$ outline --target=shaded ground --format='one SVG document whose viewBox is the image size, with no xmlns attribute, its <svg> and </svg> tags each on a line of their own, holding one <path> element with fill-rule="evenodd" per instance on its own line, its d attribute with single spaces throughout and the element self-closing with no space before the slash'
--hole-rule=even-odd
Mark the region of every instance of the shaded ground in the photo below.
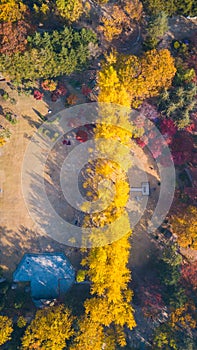
<svg viewBox="0 0 197 350">
<path fill-rule="evenodd" d="M 196 37 L 197 33 L 197 19 L 189 19 L 185 17 L 182 16 L 174 17 L 169 18 L 169 29 L 167 33 L 164 36 L 159 46 L 160 48 L 163 47 L 167 48 L 173 39 L 182 40 L 180 39 Z"/>
</svg>

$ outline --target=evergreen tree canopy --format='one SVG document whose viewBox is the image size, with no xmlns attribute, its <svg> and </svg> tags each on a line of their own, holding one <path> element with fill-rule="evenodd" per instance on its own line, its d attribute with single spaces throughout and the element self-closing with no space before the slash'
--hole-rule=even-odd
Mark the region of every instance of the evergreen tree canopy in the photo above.
<svg viewBox="0 0 197 350">
<path fill-rule="evenodd" d="M 23 53 L 18 53 L 8 56 L 2 55 L 0 59 L 0 71 L 4 72 L 9 75 L 11 79 L 20 82 L 23 80 L 31 80 L 33 81 L 40 78 L 53 78 L 65 74 L 70 75 L 74 70 L 82 68 L 86 64 L 89 57 L 88 43 L 96 43 L 96 35 L 91 31 L 83 28 L 79 31 L 66 27 L 61 31 L 45 32 L 41 34 L 37 32 L 32 36 L 28 36 L 28 45 L 27 50 Z"/>
</svg>

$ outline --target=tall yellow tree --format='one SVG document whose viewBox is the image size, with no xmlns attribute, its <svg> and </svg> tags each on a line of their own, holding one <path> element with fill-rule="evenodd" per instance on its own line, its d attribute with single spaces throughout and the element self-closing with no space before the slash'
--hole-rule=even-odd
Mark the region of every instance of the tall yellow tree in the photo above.
<svg viewBox="0 0 197 350">
<path fill-rule="evenodd" d="M 92 166 L 95 175 L 87 179 L 85 187 L 93 192 L 99 197 L 110 200 L 109 206 L 101 212 L 92 214 L 86 218 L 84 226 L 92 228 L 90 236 L 93 246 L 82 261 L 82 266 L 86 267 L 86 272 L 87 276 L 91 282 L 91 293 L 93 297 L 84 302 L 85 314 L 83 321 L 79 323 L 79 333 L 76 338 L 74 344 L 75 348 L 80 349 L 84 348 L 89 350 L 100 349 L 108 342 L 108 349 L 114 349 L 115 343 L 118 343 L 121 347 L 125 345 L 124 327 L 127 326 L 131 329 L 136 326 L 133 309 L 131 303 L 133 293 L 128 289 L 128 284 L 131 279 L 131 273 L 127 267 L 130 250 L 130 244 L 129 240 L 131 233 L 130 223 L 125 208 L 129 195 L 129 186 L 127 180 L 126 173 L 131 165 L 130 160 L 130 138 L 137 132 L 129 120 L 128 108 L 130 104 L 130 97 L 120 80 L 113 65 L 116 61 L 116 55 L 112 52 L 107 58 L 107 62 L 103 64 L 99 77 L 99 83 L 100 91 L 98 99 L 100 103 L 99 110 L 98 123 L 95 129 L 95 146 L 98 153 L 98 159 Z M 86 328 L 86 322 L 90 322 L 98 331 L 98 337 L 95 345 L 95 333 Z M 111 185 L 109 194 L 105 194 L 109 189 L 98 185 L 103 180 L 111 181 Z M 117 108 L 110 103 L 122 105 L 122 112 L 117 114 Z M 119 336 L 116 340 L 113 332 L 114 326 L 118 331 Z M 110 335 L 106 333 L 106 326 L 111 331 Z M 109 241 L 104 245 L 106 236 Z M 91 207 L 91 203 L 86 204 Z M 96 226 L 92 227 L 92 222 Z M 89 336 L 87 341 L 87 331 Z M 98 236 L 101 237 L 99 242 Z"/>
<path fill-rule="evenodd" d="M 24 18 L 24 14 L 26 11 L 27 10 L 27 6 L 21 1 L 15 0 L 1 0 L 0 3 L 0 21 L 10 22 L 14 22 Z"/>
<path fill-rule="evenodd" d="M 103 64 L 102 69 L 99 73 L 99 84 L 100 92 L 98 98 L 98 102 L 113 103 L 119 104 L 128 107 L 130 107 L 130 97 L 124 86 L 121 82 L 116 69 L 117 60 L 117 56 L 115 52 L 111 52 L 108 57 L 106 55 L 106 60 Z"/>
<path fill-rule="evenodd" d="M 115 55 L 113 52 L 108 58 L 103 66 L 103 70 L 99 73 L 99 80 L 100 90 L 99 101 L 113 102 L 128 106 L 138 107 L 141 102 L 146 98 L 157 96 L 162 89 L 164 88 L 168 89 L 172 84 L 172 80 L 176 72 L 176 69 L 174 64 L 174 60 L 169 51 L 170 50 L 165 49 L 158 51 L 154 49 L 145 53 L 141 58 L 133 55 Z M 110 89 L 106 95 L 106 90 L 109 83 Z"/>
<path fill-rule="evenodd" d="M 78 20 L 82 14 L 83 12 L 83 5 L 81 0 L 56 0 L 56 4 L 59 15 L 69 22 L 74 22 Z"/>
<path fill-rule="evenodd" d="M 122 346 L 126 345 L 124 332 L 123 332 L 121 327 L 115 326 L 111 327 L 106 330 L 104 326 L 102 325 L 100 321 L 95 322 L 88 316 L 86 315 L 80 320 L 79 325 L 80 331 L 75 339 L 75 343 L 69 347 L 69 350 L 97 350 L 105 349 L 110 350 L 116 350 L 118 345 Z"/>
<path fill-rule="evenodd" d="M 71 345 L 70 350 L 94 350 L 98 350 L 102 349 L 102 347 L 104 340 L 104 329 L 103 325 L 99 322 L 93 322 L 89 317 L 85 316 L 80 320 L 78 324 L 79 326 L 79 331 L 76 337 L 75 336 L 75 341 L 73 345 Z"/>
<path fill-rule="evenodd" d="M 22 339 L 22 349 L 33 350 L 33 349 L 54 350 L 58 349 L 59 350 L 64 349 L 66 345 L 66 342 L 74 333 L 72 326 L 74 319 L 69 309 L 62 305 L 59 305 L 37 311 L 35 318 L 27 328 L 24 335 Z"/>
<path fill-rule="evenodd" d="M 7 342 L 7 341 L 11 339 L 11 335 L 13 331 L 12 320 L 10 319 L 6 316 L 0 316 L 0 345 L 2 345 Z"/>
<path fill-rule="evenodd" d="M 120 55 L 116 62 L 118 77 L 123 84 L 124 87 L 130 96 L 131 105 L 134 107 L 138 107 L 138 106 L 145 98 L 149 98 L 158 95 L 160 91 L 164 88 L 168 89 L 172 85 L 172 80 L 176 72 L 176 70 L 173 57 L 171 55 L 169 50 L 165 49 L 158 51 L 154 49 L 145 53 L 141 58 L 134 56 Z"/>
</svg>

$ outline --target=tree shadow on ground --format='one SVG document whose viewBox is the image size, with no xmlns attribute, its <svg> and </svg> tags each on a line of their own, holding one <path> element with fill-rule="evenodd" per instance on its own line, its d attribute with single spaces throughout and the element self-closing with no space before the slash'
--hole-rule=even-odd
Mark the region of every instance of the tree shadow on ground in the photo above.
<svg viewBox="0 0 197 350">
<path fill-rule="evenodd" d="M 4 226 L 0 226 L 0 237 L 2 237 L 0 241 L 0 264 L 3 268 L 3 273 L 8 279 L 12 279 L 12 274 L 21 260 L 24 254 L 29 253 L 59 252 L 64 253 L 69 259 L 74 267 L 74 268 L 78 268 L 81 260 L 81 255 L 79 251 L 74 248 L 67 246 L 63 245 L 49 237 L 40 235 L 39 232 L 34 231 L 27 228 L 28 227 L 21 226 L 14 231 L 8 229 Z"/>
<path fill-rule="evenodd" d="M 42 122 L 40 119 L 40 121 L 36 121 L 32 119 L 33 118 L 27 115 L 23 115 L 22 117 L 27 121 L 30 126 L 37 129 L 41 126 Z"/>
</svg>

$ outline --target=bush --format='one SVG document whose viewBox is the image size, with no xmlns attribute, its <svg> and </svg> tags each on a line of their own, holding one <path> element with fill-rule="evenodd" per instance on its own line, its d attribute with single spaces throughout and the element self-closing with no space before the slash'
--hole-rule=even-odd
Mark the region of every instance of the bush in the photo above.
<svg viewBox="0 0 197 350">
<path fill-rule="evenodd" d="M 2 96 L 5 101 L 9 99 L 9 94 L 6 92 L 4 92 Z"/>
<path fill-rule="evenodd" d="M 71 106 L 76 104 L 77 100 L 78 99 L 76 95 L 72 94 L 67 98 L 66 103 L 66 107 L 67 105 L 71 105 Z"/>
<path fill-rule="evenodd" d="M 51 80 L 47 79 L 49 80 L 44 80 L 41 84 L 41 86 L 44 90 L 53 91 L 55 90 L 57 86 L 57 82 L 53 81 L 55 80 Z"/>
<path fill-rule="evenodd" d="M 25 90 L 24 93 L 25 96 L 30 96 L 32 93 L 32 91 L 30 90 Z"/>
<path fill-rule="evenodd" d="M 10 101 L 11 104 L 15 105 L 17 102 L 15 98 L 11 98 Z"/>
<path fill-rule="evenodd" d="M 42 100 L 43 96 L 45 95 L 38 90 L 34 90 L 34 91 L 33 95 L 36 100 Z"/>
<path fill-rule="evenodd" d="M 10 138 L 11 134 L 10 130 L 7 128 L 3 128 L 0 132 L 0 137 L 1 139 L 5 139 L 8 138 L 6 139 Z M 1 275 L 1 271 L 0 273 L 0 277 L 3 277 Z"/>
<path fill-rule="evenodd" d="M 6 142 L 5 138 L 0 136 L 0 147 L 2 147 Z"/>
<path fill-rule="evenodd" d="M 13 116 L 11 112 L 7 112 L 5 116 L 6 120 L 8 120 L 12 125 L 13 123 L 13 125 L 17 123 L 17 121 L 16 116 Z"/>
<path fill-rule="evenodd" d="M 18 320 L 17 321 L 17 327 L 22 328 L 24 328 L 26 326 L 27 322 L 27 321 L 23 316 L 19 316 Z"/>
<path fill-rule="evenodd" d="M 175 50 L 179 49 L 181 44 L 180 45 L 179 41 L 175 41 L 173 44 L 173 46 Z"/>
<path fill-rule="evenodd" d="M 86 276 L 86 271 L 82 270 L 79 270 L 77 274 L 76 281 L 79 283 L 84 281 Z"/>
</svg>

